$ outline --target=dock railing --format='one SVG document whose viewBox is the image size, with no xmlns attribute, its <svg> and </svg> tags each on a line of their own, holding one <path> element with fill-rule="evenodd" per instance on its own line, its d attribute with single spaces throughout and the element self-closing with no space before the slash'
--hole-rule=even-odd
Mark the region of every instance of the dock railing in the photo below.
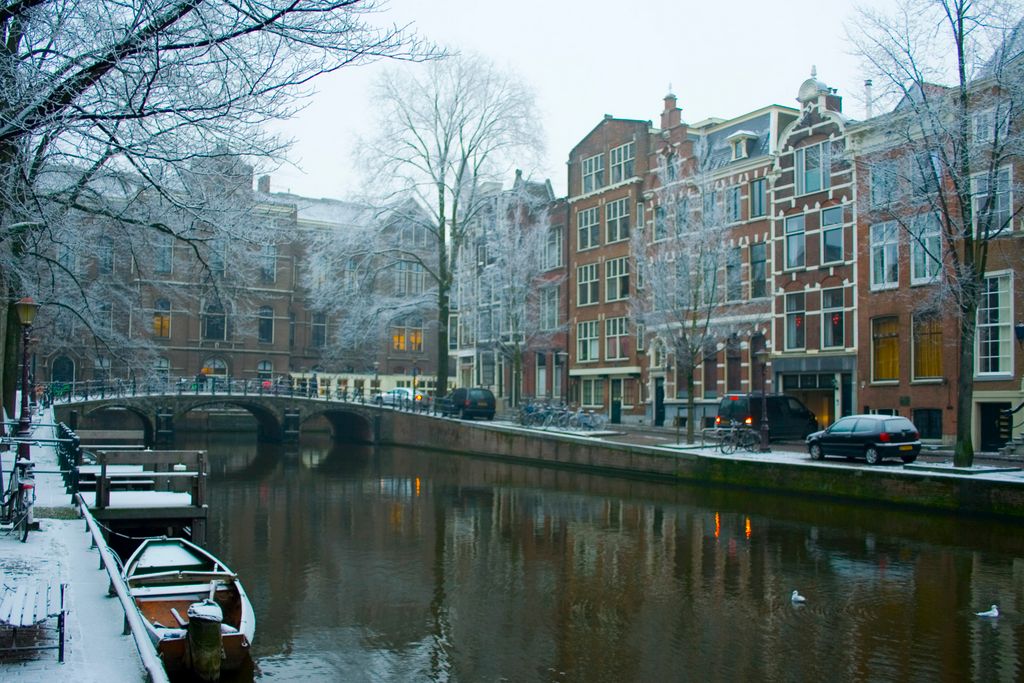
<svg viewBox="0 0 1024 683">
<path fill-rule="evenodd" d="M 149 637 L 141 616 L 122 577 L 120 564 L 109 548 L 99 526 L 79 493 L 76 498 L 80 513 L 86 522 L 86 527 L 92 538 L 92 545 L 97 548 L 100 558 L 100 570 L 106 570 L 109 577 L 111 589 L 117 596 L 120 602 L 125 616 L 123 628 L 123 635 L 132 635 L 143 665 L 147 673 L 148 683 L 169 683 L 169 679 L 153 643 Z"/>
</svg>

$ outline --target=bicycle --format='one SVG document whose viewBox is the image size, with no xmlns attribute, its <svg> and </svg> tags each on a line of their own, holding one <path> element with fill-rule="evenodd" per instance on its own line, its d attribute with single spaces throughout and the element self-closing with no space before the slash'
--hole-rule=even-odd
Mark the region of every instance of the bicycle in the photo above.
<svg viewBox="0 0 1024 683">
<path fill-rule="evenodd" d="M 35 482 L 33 470 L 35 463 L 30 460 L 17 457 L 10 475 L 7 488 L 0 503 L 0 524 L 9 525 L 22 542 L 26 542 L 32 518 L 32 510 L 35 500 Z"/>
<path fill-rule="evenodd" d="M 759 448 L 759 436 L 751 429 L 735 421 L 731 421 L 730 426 L 719 443 L 719 448 L 722 453 L 728 455 L 742 449 L 752 452 L 757 452 Z"/>
</svg>

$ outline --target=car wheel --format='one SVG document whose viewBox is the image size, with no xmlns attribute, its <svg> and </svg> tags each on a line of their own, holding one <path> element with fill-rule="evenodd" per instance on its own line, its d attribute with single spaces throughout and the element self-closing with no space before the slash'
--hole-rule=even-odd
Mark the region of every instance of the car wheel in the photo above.
<svg viewBox="0 0 1024 683">
<path fill-rule="evenodd" d="M 820 443 L 814 442 L 809 447 L 810 457 L 815 460 L 823 460 L 825 456 Z"/>
<path fill-rule="evenodd" d="M 916 461 L 917 457 L 916 455 L 906 455 L 901 457 L 904 464 L 910 464 Z"/>
<path fill-rule="evenodd" d="M 868 465 L 876 465 L 880 463 L 882 459 L 880 454 L 876 448 L 870 445 L 865 452 L 865 459 Z"/>
<path fill-rule="evenodd" d="M 468 415 L 467 411 L 463 410 L 461 410 L 459 415 L 461 419 L 465 420 L 470 419 L 469 415 Z"/>
</svg>

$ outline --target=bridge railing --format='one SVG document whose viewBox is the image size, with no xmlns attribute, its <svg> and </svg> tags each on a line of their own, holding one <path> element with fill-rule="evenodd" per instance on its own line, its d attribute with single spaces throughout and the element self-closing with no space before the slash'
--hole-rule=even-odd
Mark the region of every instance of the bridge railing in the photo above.
<svg viewBox="0 0 1024 683">
<path fill-rule="evenodd" d="M 126 380 L 87 380 L 71 382 L 53 382 L 38 386 L 36 397 L 45 404 L 58 404 L 100 399 L 149 396 L 187 395 L 206 396 L 246 396 L 304 398 L 320 401 L 376 405 L 386 409 L 437 414 L 442 402 L 428 395 L 418 401 L 404 400 L 393 403 L 384 403 L 380 393 L 341 388 L 331 391 L 312 385 L 300 390 L 290 383 L 256 379 L 209 376 L 142 381 Z"/>
</svg>

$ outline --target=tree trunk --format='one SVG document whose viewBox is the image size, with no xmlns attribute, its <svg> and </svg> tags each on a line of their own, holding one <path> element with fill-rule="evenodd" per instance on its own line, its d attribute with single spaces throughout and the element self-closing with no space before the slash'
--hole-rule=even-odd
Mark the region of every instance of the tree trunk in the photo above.
<svg viewBox="0 0 1024 683">
<path fill-rule="evenodd" d="M 19 355 L 21 336 L 21 329 L 13 303 L 9 302 L 1 314 L 7 323 L 3 339 L 3 373 L 2 377 L 3 393 L 3 407 L 6 411 L 9 419 L 16 419 L 16 393 L 19 381 Z"/>
<path fill-rule="evenodd" d="M 964 304 L 959 321 L 960 333 L 958 360 L 959 364 L 958 372 L 956 434 L 954 453 L 954 467 L 970 467 L 973 463 L 974 454 L 972 433 L 973 409 L 975 325 L 979 287 L 973 281 L 964 294 Z"/>
<path fill-rule="evenodd" d="M 513 367 L 511 393 L 511 406 L 516 408 L 519 404 L 522 391 L 522 351 L 520 343 L 515 342 L 513 352 Z"/>
<path fill-rule="evenodd" d="M 693 444 L 695 433 L 694 425 L 695 419 L 695 405 L 696 403 L 694 389 L 695 384 L 694 371 L 691 366 L 686 372 L 687 400 L 687 431 L 686 436 L 688 444 Z"/>
</svg>

